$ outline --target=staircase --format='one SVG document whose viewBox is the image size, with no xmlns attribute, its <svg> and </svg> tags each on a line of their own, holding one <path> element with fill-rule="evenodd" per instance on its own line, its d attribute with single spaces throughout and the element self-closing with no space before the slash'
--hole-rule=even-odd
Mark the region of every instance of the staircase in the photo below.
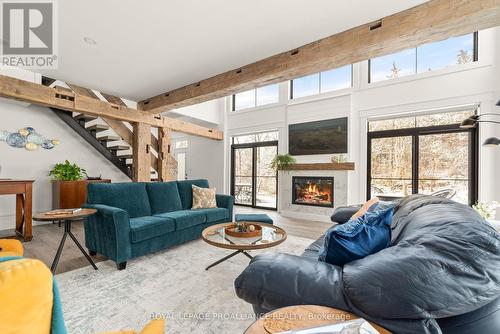
<svg viewBox="0 0 500 334">
<path fill-rule="evenodd" d="M 51 108 L 57 116 L 63 120 L 68 125 L 77 133 L 97 150 L 101 154 L 114 165 L 130 178 L 133 176 L 132 163 L 132 153 L 120 154 L 126 150 L 130 150 L 130 146 L 113 144 L 112 143 L 122 139 L 120 137 L 110 135 L 100 136 L 99 134 L 110 129 L 109 125 L 97 124 L 86 126 L 87 123 L 96 119 L 96 117 L 84 115 L 81 114 L 73 117 L 72 113 L 70 112 L 54 108 Z"/>
<path fill-rule="evenodd" d="M 133 154 L 131 146 L 133 139 L 133 128 L 126 122 L 83 114 L 76 114 L 55 108 L 51 108 L 56 114 L 60 118 L 108 160 L 130 178 L 133 179 Z M 60 89 L 71 91 L 74 93 L 120 105 L 126 105 L 122 99 L 105 93 L 99 93 L 101 97 L 98 96 L 96 92 L 90 89 L 72 84 L 68 84 L 45 77 L 42 77 L 42 83 L 47 86 L 56 86 Z M 158 163 L 158 156 L 152 152 L 158 152 L 158 139 L 151 133 L 152 148 L 151 155 L 152 164 L 151 173 L 151 181 L 158 181 L 157 167 Z M 70 88 L 62 87 L 57 83 L 67 85 Z M 173 165 L 177 166 L 175 159 L 172 159 Z"/>
</svg>

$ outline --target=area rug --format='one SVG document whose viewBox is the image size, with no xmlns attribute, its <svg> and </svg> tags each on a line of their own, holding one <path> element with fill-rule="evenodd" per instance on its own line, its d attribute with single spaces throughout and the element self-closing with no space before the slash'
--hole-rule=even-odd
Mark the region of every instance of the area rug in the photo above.
<svg viewBox="0 0 500 334">
<path fill-rule="evenodd" d="M 229 254 L 232 250 L 225 250 L 211 246 L 199 239 L 170 249 L 129 261 L 125 270 L 118 271 L 113 261 L 98 262 L 98 271 L 93 270 L 91 266 L 57 275 L 56 279 L 60 290 L 66 326 L 70 334 L 92 334 L 107 331 L 125 329 L 141 329 L 153 316 L 166 318 L 166 334 L 195 333 L 233 334 L 242 333 L 254 320 L 251 306 L 237 297 L 234 288 L 234 280 L 248 264 L 248 259 L 243 255 L 238 255 L 206 271 L 205 267 L 212 262 Z M 290 236 L 285 242 L 273 248 L 250 252 L 254 255 L 264 252 L 281 252 L 299 255 L 313 240 Z"/>
</svg>

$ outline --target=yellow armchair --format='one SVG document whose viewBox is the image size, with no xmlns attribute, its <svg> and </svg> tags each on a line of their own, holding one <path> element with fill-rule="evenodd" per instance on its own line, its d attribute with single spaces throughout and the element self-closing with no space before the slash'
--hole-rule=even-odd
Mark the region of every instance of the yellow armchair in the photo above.
<svg viewBox="0 0 500 334">
<path fill-rule="evenodd" d="M 57 287 L 55 286 L 52 273 L 44 263 L 36 259 L 22 258 L 23 252 L 22 244 L 18 240 L 12 239 L 0 239 L 0 305 L 4 305 L 0 314 L 0 334 L 66 334 L 62 312 L 58 297 Z M 139 333 L 144 334 L 164 334 L 164 320 L 153 320 Z M 134 331 L 116 332 L 117 333 L 135 333 Z"/>
<path fill-rule="evenodd" d="M 34 259 L 18 258 L 23 255 L 23 249 L 22 245 L 18 240 L 12 239 L 0 239 L 0 303 L 5 306 L 0 313 L 0 333 L 9 334 L 44 334 L 52 332 L 51 331 L 53 296 L 53 283 L 52 274 L 45 264 L 38 260 Z"/>
<path fill-rule="evenodd" d="M 0 239 L 0 257 L 13 256 L 23 256 L 23 247 L 20 241 L 15 239 Z"/>
</svg>

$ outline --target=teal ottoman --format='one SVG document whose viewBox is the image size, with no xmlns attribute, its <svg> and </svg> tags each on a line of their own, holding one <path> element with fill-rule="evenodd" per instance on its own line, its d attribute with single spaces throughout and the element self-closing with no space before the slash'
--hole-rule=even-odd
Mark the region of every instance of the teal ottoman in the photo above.
<svg viewBox="0 0 500 334">
<path fill-rule="evenodd" d="M 235 214 L 235 219 L 237 222 L 242 221 L 257 222 L 269 224 L 273 224 L 273 220 L 266 214 Z"/>
</svg>

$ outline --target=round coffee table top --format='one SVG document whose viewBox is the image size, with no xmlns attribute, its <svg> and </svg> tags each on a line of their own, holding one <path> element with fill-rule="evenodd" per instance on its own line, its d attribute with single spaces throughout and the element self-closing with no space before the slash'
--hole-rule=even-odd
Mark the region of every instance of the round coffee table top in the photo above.
<svg viewBox="0 0 500 334">
<path fill-rule="evenodd" d="M 96 209 L 86 208 L 82 208 L 81 210 L 75 213 L 57 214 L 58 215 L 50 214 L 46 213 L 48 212 L 38 213 L 34 215 L 33 216 L 33 220 L 39 221 L 70 220 L 77 220 L 94 214 L 98 211 Z"/>
<path fill-rule="evenodd" d="M 226 223 L 210 226 L 203 230 L 202 235 L 202 239 L 206 242 L 214 246 L 227 249 L 246 250 L 251 250 L 269 248 L 277 245 L 285 241 L 287 237 L 286 232 L 282 229 L 273 225 L 255 222 L 247 222 L 250 224 L 262 227 L 262 234 L 258 236 L 245 238 L 241 237 L 235 237 L 225 234 L 225 228 L 236 223 L 232 222 L 230 223 Z"/>
<path fill-rule="evenodd" d="M 266 314 L 251 325 L 245 332 L 245 334 L 270 334 L 319 326 L 357 319 L 359 317 L 351 313 L 337 309 L 323 306 L 313 305 L 299 305 L 281 308 Z M 380 334 L 391 334 L 390 332 L 376 324 L 369 322 Z"/>
</svg>

